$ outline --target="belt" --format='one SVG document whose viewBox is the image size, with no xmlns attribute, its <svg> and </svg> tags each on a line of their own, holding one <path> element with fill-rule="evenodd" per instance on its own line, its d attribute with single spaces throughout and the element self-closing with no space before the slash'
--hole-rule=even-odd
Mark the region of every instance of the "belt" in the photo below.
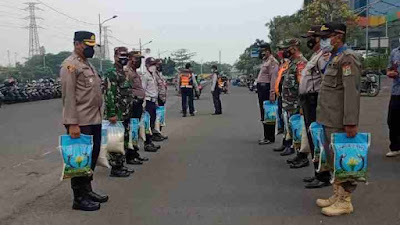
<svg viewBox="0 0 400 225">
<path fill-rule="evenodd" d="M 134 99 L 141 100 L 145 99 L 141 96 L 134 96 Z"/>
<path fill-rule="evenodd" d="M 146 97 L 147 102 L 148 101 L 155 102 L 159 99 L 158 98 Z"/>
</svg>

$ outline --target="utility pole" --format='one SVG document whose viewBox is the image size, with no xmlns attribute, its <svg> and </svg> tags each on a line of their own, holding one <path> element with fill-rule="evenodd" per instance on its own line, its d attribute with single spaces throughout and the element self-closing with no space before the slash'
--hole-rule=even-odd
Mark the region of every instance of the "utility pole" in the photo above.
<svg viewBox="0 0 400 225">
<path fill-rule="evenodd" d="M 104 58 L 102 59 L 110 59 L 109 45 L 108 34 L 108 26 L 104 26 L 103 29 L 104 27 Z"/>
<path fill-rule="evenodd" d="M 219 52 L 219 63 L 221 66 L 221 49 Z"/>
<path fill-rule="evenodd" d="M 29 17 L 25 18 L 30 20 L 29 25 L 28 27 L 25 27 L 29 29 L 29 58 L 31 58 L 35 55 L 39 55 L 40 53 L 40 48 L 38 30 L 39 26 L 37 25 L 36 20 L 41 18 L 36 17 L 35 12 L 37 10 L 43 10 L 35 6 L 40 3 L 32 2 L 27 2 L 28 7 L 23 10 L 29 11 Z"/>
<path fill-rule="evenodd" d="M 371 1 L 367 0 L 366 9 L 366 16 L 367 20 L 366 29 L 366 58 L 368 58 L 369 41 L 369 14 L 370 2 Z"/>
<path fill-rule="evenodd" d="M 102 60 L 103 56 L 102 51 L 102 27 L 100 14 L 98 15 L 99 21 L 99 38 L 100 44 L 99 42 L 100 55 L 99 59 L 100 63 L 100 72 L 102 72 Z"/>
<path fill-rule="evenodd" d="M 17 64 L 17 52 L 14 52 L 15 68 Z"/>
<path fill-rule="evenodd" d="M 11 67 L 11 61 L 10 56 L 10 52 L 11 51 L 7 50 L 8 58 L 8 66 Z"/>
</svg>

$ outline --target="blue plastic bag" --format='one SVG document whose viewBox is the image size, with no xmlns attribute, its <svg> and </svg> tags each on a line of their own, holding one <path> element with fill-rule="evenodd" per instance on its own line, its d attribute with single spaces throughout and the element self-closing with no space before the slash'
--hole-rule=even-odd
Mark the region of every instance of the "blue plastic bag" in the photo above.
<svg viewBox="0 0 400 225">
<path fill-rule="evenodd" d="M 371 139 L 371 134 L 367 133 L 359 133 L 353 138 L 348 138 L 345 133 L 334 133 L 331 138 L 332 138 L 331 146 L 334 152 L 334 181 L 343 182 L 349 181 L 353 181 L 366 182 L 367 178 L 368 158 L 368 153 L 370 145 Z"/>
<path fill-rule="evenodd" d="M 80 134 L 80 138 L 73 139 L 70 135 L 61 135 L 59 139 L 59 143 L 60 149 L 62 155 L 64 166 L 63 172 L 62 179 L 66 179 L 76 177 L 86 177 L 90 176 L 94 173 L 91 168 L 92 157 L 93 145 L 93 137 L 89 135 Z"/>
<path fill-rule="evenodd" d="M 324 147 L 326 142 L 324 129 L 323 125 L 320 124 L 316 122 L 313 122 L 310 126 L 310 130 L 314 146 L 314 155 L 313 162 L 318 162 L 318 165 L 317 172 L 320 172 L 329 171 L 330 167 L 328 162 L 327 160 L 327 156 L 326 151 Z"/>
<path fill-rule="evenodd" d="M 146 141 L 146 134 L 152 134 L 150 123 L 150 115 L 146 110 L 142 115 L 139 125 L 140 129 L 139 131 L 140 137 L 143 141 Z"/>
<path fill-rule="evenodd" d="M 160 134 L 161 132 L 161 127 L 165 127 L 166 123 L 165 125 L 165 106 L 158 106 L 156 110 L 156 115 L 155 130 L 157 130 Z"/>
<path fill-rule="evenodd" d="M 140 122 L 138 118 L 131 118 L 130 121 L 130 148 L 132 149 L 135 147 L 133 146 L 138 146 L 139 142 L 139 132 Z"/>
<path fill-rule="evenodd" d="M 301 144 L 302 135 L 302 131 L 304 124 L 304 118 L 299 114 L 295 114 L 290 117 L 289 122 L 292 133 L 293 143 L 296 149 L 300 148 Z"/>
<path fill-rule="evenodd" d="M 277 117 L 277 113 L 278 107 L 276 103 L 271 103 L 271 101 L 265 101 L 263 102 L 264 114 L 264 119 L 263 123 L 266 124 L 275 125 Z"/>
</svg>

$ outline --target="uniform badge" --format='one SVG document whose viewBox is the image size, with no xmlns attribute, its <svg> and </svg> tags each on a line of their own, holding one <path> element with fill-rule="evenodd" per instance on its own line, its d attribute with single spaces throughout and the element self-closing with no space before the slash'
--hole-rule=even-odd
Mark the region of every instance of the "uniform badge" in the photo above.
<svg viewBox="0 0 400 225">
<path fill-rule="evenodd" d="M 349 64 L 344 64 L 342 67 L 342 71 L 344 76 L 348 76 L 352 74 L 351 67 L 351 65 Z"/>
<path fill-rule="evenodd" d="M 90 78 L 89 81 L 91 83 L 93 83 L 93 78 Z"/>
<path fill-rule="evenodd" d="M 76 69 L 74 65 L 67 65 L 66 67 L 69 72 L 72 73 L 76 70 L 74 69 Z"/>
</svg>

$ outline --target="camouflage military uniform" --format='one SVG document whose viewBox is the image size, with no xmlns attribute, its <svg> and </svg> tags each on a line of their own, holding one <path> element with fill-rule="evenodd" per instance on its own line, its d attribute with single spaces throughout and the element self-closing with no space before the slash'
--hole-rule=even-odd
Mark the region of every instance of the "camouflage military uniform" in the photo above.
<svg viewBox="0 0 400 225">
<path fill-rule="evenodd" d="M 292 60 L 289 65 L 288 69 L 283 73 L 282 82 L 282 105 L 284 117 L 285 125 L 285 134 L 286 140 L 292 140 L 292 134 L 290 126 L 288 121 L 291 116 L 300 112 L 299 99 L 299 84 L 302 70 L 306 67 L 307 61 L 302 55 L 301 57 Z"/>
<path fill-rule="evenodd" d="M 125 132 L 124 145 L 126 151 L 128 149 L 130 128 L 129 126 L 130 120 L 133 116 L 133 104 L 136 99 L 133 93 L 131 78 L 126 76 L 126 72 L 124 70 L 116 68 L 112 68 L 106 72 L 104 77 L 105 95 L 104 97 L 105 101 L 105 114 L 106 118 L 110 118 L 116 116 L 118 120 L 123 122 L 125 128 Z M 117 167 L 122 166 L 123 162 L 123 155 L 114 153 L 110 155 L 110 160 L 111 166 L 115 166 Z"/>
</svg>

